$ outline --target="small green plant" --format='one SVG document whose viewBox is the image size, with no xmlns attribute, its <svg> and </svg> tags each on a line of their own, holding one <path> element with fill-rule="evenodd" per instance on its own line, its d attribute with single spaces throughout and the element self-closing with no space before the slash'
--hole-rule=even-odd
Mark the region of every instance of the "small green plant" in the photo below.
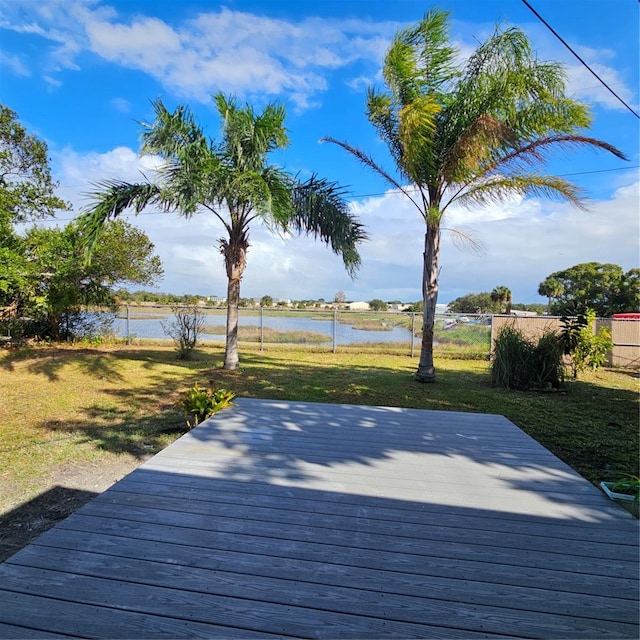
<svg viewBox="0 0 640 640">
<path fill-rule="evenodd" d="M 225 389 L 215 389 L 212 387 L 202 390 L 196 382 L 192 388 L 183 393 L 180 405 L 185 412 L 187 427 L 192 428 L 196 426 L 201 422 L 220 410 L 233 404 L 234 393 Z"/>
<path fill-rule="evenodd" d="M 578 373 L 588 368 L 596 370 L 606 363 L 606 353 L 613 347 L 610 331 L 602 326 L 596 334 L 594 330 L 596 316 L 592 309 L 587 309 L 584 313 L 580 313 L 575 317 L 561 317 L 562 326 L 561 337 L 564 348 L 564 353 L 570 357 L 572 374 L 574 379 L 578 377 Z"/>
<path fill-rule="evenodd" d="M 611 485 L 611 490 L 615 492 L 634 496 L 636 501 L 640 500 L 640 479 L 638 476 L 628 475 L 617 481 Z"/>
</svg>

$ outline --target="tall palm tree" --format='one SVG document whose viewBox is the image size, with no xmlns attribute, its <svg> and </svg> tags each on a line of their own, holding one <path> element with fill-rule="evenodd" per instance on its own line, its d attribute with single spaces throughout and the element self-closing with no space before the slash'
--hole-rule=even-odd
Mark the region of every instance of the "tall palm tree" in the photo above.
<svg viewBox="0 0 640 640">
<path fill-rule="evenodd" d="M 552 299 L 557 298 L 564 293 L 564 286 L 562 282 L 557 279 L 552 277 L 547 277 L 544 281 L 540 283 L 538 290 L 538 295 L 548 298 L 547 315 L 550 315 Z"/>
<path fill-rule="evenodd" d="M 143 124 L 141 154 L 157 154 L 165 162 L 158 171 L 157 180 L 134 184 L 110 179 L 99 184 L 92 205 L 80 218 L 90 253 L 106 221 L 131 208 L 137 213 L 152 203 L 166 211 L 175 211 L 187 218 L 203 210 L 212 213 L 223 227 L 225 235 L 219 239 L 219 248 L 223 256 L 228 280 L 225 369 L 236 369 L 239 363 L 237 332 L 240 283 L 245 269 L 251 223 L 259 219 L 276 229 L 314 234 L 341 256 L 349 273 L 353 275 L 361 261 L 356 245 L 367 237 L 363 228 L 351 213 L 341 188 L 335 183 L 313 176 L 304 182 L 267 161 L 269 153 L 288 145 L 288 136 L 284 125 L 285 111 L 281 105 L 270 104 L 258 115 L 250 105 L 239 106 L 236 100 L 219 93 L 213 97 L 222 122 L 221 140 L 217 142 L 207 138 L 187 107 L 180 106 L 170 113 L 159 99 L 154 103 L 155 119 L 152 124 Z"/>
<path fill-rule="evenodd" d="M 512 299 L 512 295 L 510 289 L 505 286 L 498 286 L 493 289 L 490 295 L 492 301 L 498 303 L 499 314 L 502 312 L 502 307 L 506 302 L 505 311 L 506 314 L 510 314 L 511 310 Z"/>
<path fill-rule="evenodd" d="M 565 96 L 564 74 L 560 64 L 537 60 L 524 33 L 517 28 L 497 29 L 460 68 L 456 66 L 458 53 L 448 42 L 448 13 L 432 9 L 417 25 L 398 32 L 386 54 L 382 71 L 387 91 L 368 90 L 367 116 L 387 146 L 397 169 L 398 178 L 362 150 L 332 138 L 325 139 L 342 147 L 404 194 L 416 208 L 425 223 L 422 287 L 424 304 L 422 348 L 416 379 L 422 382 L 434 382 L 433 332 L 439 283 L 438 279 L 441 232 L 447 209 L 452 205 L 489 204 L 501 201 L 512 195 L 559 197 L 581 207 L 581 190 L 564 179 L 541 172 L 548 154 L 556 150 L 586 147 L 602 149 L 624 159 L 622 152 L 606 143 L 586 136 L 581 132 L 591 124 L 587 106 Z"/>
</svg>

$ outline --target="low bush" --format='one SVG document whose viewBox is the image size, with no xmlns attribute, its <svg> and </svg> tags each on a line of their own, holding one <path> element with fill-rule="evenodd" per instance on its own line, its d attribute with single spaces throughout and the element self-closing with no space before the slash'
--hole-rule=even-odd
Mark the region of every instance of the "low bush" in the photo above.
<svg viewBox="0 0 640 640">
<path fill-rule="evenodd" d="M 507 324 L 500 331 L 495 341 L 493 356 L 490 371 L 492 385 L 510 389 L 522 390 L 537 389 L 547 390 L 560 387 L 564 379 L 563 354 L 563 349 L 558 335 L 551 331 L 545 331 L 537 341 L 528 338 L 511 324 Z"/>
</svg>

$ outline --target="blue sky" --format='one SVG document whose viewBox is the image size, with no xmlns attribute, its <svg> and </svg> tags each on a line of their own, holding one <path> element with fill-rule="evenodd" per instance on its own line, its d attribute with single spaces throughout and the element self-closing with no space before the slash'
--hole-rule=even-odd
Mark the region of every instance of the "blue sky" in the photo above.
<svg viewBox="0 0 640 640">
<path fill-rule="evenodd" d="M 136 122 L 152 119 L 151 101 L 159 97 L 170 107 L 187 102 L 209 135 L 217 136 L 218 124 L 210 95 L 218 91 L 232 93 L 258 108 L 275 99 L 286 105 L 291 144 L 273 160 L 302 176 L 312 171 L 347 186 L 353 207 L 367 228 L 371 240 L 362 246 L 363 267 L 354 281 L 347 276 L 338 257 L 310 238 L 280 238 L 254 226 L 241 296 L 331 299 L 340 290 L 351 300 L 420 300 L 423 225 L 417 213 L 384 183 L 336 146 L 318 143 L 324 135 L 346 140 L 388 164 L 388 155 L 363 113 L 367 86 L 381 84 L 380 72 L 385 50 L 397 30 L 419 20 L 433 4 L 411 0 L 292 1 L 286 0 L 207 2 L 160 0 L 0 0 L 0 101 L 18 113 L 23 124 L 48 143 L 54 176 L 60 184 L 58 193 L 80 212 L 93 183 L 108 177 L 134 180 L 154 166 L 154 159 L 137 157 L 140 128 Z M 639 120 L 590 74 L 520 0 L 448 0 L 436 5 L 451 12 L 452 38 L 463 54 L 469 52 L 501 22 L 525 29 L 539 58 L 562 61 L 566 66 L 569 92 L 592 106 L 593 124 L 590 134 L 619 147 L 629 158 L 628 163 L 602 153 L 582 151 L 555 159 L 550 168 L 558 174 L 569 175 L 591 196 L 589 211 L 581 212 L 559 202 L 517 198 L 502 205 L 467 211 L 452 209 L 446 225 L 463 228 L 485 244 L 481 256 L 456 248 L 447 233 L 443 239 L 440 284 L 440 302 L 506 284 L 517 302 L 545 302 L 537 294 L 538 284 L 553 271 L 586 261 L 615 262 L 627 269 L 638 266 L 639 226 L 638 206 Z M 529 0 L 531 4 L 625 102 L 638 112 L 639 3 L 633 0 L 587 0 Z M 131 221 L 147 231 L 164 263 L 165 276 L 158 289 L 175 293 L 226 294 L 226 279 L 216 243 L 222 232 L 210 215 L 202 214 L 188 221 L 174 215 L 146 212 Z M 59 225 L 74 214 L 60 215 Z"/>
</svg>

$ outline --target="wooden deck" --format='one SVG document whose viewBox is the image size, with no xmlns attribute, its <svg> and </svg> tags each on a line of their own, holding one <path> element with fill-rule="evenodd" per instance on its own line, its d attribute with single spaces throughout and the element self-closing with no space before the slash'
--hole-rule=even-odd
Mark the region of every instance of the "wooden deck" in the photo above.
<svg viewBox="0 0 640 640">
<path fill-rule="evenodd" d="M 502 416 L 241 399 L 236 404 L 195 429 L 0 566 L 0 638 L 59 637 L 132 638 L 190 637 L 217 638 L 289 637 L 330 638 L 638 638 L 638 522 Z"/>
</svg>

